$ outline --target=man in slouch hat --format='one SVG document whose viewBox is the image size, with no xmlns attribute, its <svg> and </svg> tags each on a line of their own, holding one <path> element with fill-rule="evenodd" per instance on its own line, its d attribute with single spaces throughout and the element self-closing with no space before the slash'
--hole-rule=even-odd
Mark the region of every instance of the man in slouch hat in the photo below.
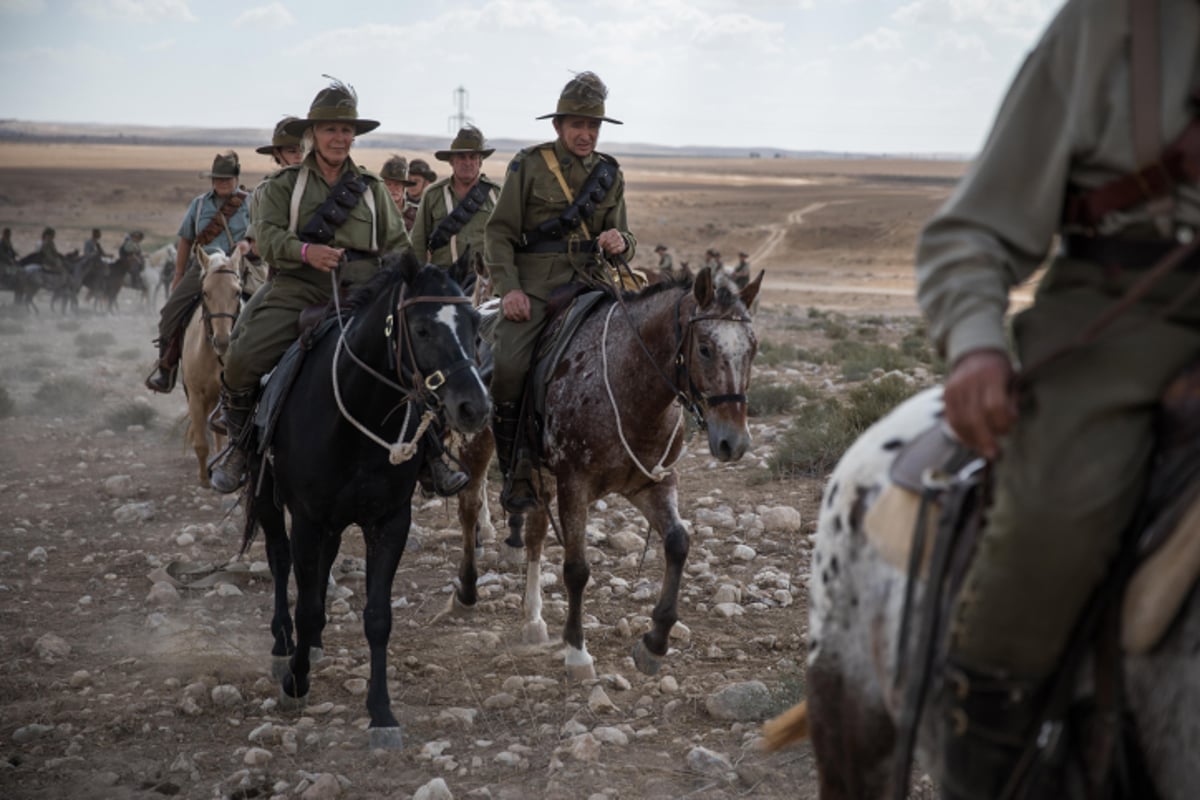
<svg viewBox="0 0 1200 800">
<path fill-rule="evenodd" d="M 425 191 L 419 204 L 415 223 L 411 231 L 415 252 L 437 265 L 448 269 L 468 248 L 482 253 L 485 224 L 495 206 L 501 186 L 481 173 L 482 162 L 495 151 L 486 145 L 482 131 L 470 125 L 461 128 L 449 149 L 437 151 L 434 157 L 451 165 L 451 176 L 431 184 Z"/>
<path fill-rule="evenodd" d="M 220 252 L 230 256 L 238 246 L 248 247 L 244 240 L 249 222 L 249 193 L 239 187 L 240 165 L 236 151 L 226 151 L 215 156 L 210 171 L 199 176 L 211 179 L 211 190 L 194 198 L 189 205 L 179 228 L 175 267 L 170 294 L 160 313 L 158 345 L 159 355 L 155 370 L 146 380 L 147 389 L 167 394 L 174 388 L 181 349 L 183 329 L 202 292 L 199 260 L 193 254 L 193 248 L 202 248 L 208 253 Z"/>
<path fill-rule="evenodd" d="M 496 207 L 485 227 L 486 260 L 503 307 L 495 332 L 494 369 L 491 385 L 494 408 L 493 428 L 498 456 L 506 481 L 500 500 L 508 511 L 526 511 L 537 503 L 531 480 L 532 464 L 527 448 L 517 444 L 519 412 L 535 343 L 546 318 L 546 304 L 554 289 L 579 277 L 588 281 L 607 268 L 602 259 L 612 254 L 632 259 L 636 242 L 627 225 L 623 177 L 615 159 L 594 150 L 602 122 L 621 123 L 605 115 L 607 88 L 596 74 L 587 71 L 574 76 L 562 90 L 555 112 L 537 118 L 552 118 L 557 140 L 523 149 L 512 159 Z"/>
</svg>

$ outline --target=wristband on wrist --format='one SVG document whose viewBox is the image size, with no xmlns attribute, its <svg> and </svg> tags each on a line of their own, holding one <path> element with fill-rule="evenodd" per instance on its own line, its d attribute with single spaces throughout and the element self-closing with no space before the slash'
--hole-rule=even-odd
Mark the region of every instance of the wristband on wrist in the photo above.
<svg viewBox="0 0 1200 800">
<path fill-rule="evenodd" d="M 307 263 L 307 249 L 310 243 L 303 243 L 301 250 L 301 259 L 302 263 Z"/>
</svg>

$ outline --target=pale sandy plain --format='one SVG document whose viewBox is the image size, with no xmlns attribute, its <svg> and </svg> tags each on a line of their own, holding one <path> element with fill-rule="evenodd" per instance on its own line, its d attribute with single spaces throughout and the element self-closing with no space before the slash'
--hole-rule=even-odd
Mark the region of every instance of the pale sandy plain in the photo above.
<svg viewBox="0 0 1200 800">
<path fill-rule="evenodd" d="M 154 312 L 126 293 L 117 314 L 53 315 L 21 316 L 0 296 L 0 383 L 16 406 L 0 427 L 0 797 L 297 797 L 307 778 L 331 772 L 349 781 L 344 797 L 408 797 L 433 777 L 444 777 L 457 798 L 815 797 L 815 772 L 808 748 L 766 756 L 755 747 L 758 723 L 715 720 L 705 708 L 710 693 L 732 683 L 760 679 L 783 705 L 802 694 L 808 550 L 821 480 L 768 480 L 765 463 L 788 418 L 755 418 L 756 452 L 735 466 L 716 466 L 697 437 L 681 463 L 681 510 L 697 527 L 680 612 L 691 634 L 678 640 L 658 677 L 639 675 L 626 656 L 657 592 L 661 558 L 651 553 L 643 568 L 603 540 L 608 533 L 644 530 L 621 501 L 593 513 L 592 578 L 585 606 L 589 644 L 613 709 L 589 709 L 592 687 L 567 683 L 556 650 L 518 645 L 520 577 L 488 548 L 485 597 L 474 618 L 454 625 L 430 625 L 454 576 L 457 544 L 452 512 L 439 502 L 426 502 L 416 516 L 417 547 L 403 560 L 393 593 L 399 602 L 391 648 L 393 706 L 406 728 L 406 748 L 395 754 L 364 750 L 362 583 L 343 575 L 349 594 L 331 606 L 326 642 L 330 658 L 315 675 L 310 711 L 302 719 L 273 711 L 267 671 L 269 594 L 266 581 L 253 580 L 235 597 L 185 590 L 177 603 L 158 608 L 147 603 L 152 568 L 170 562 L 221 563 L 236 553 L 240 512 L 195 481 L 195 461 L 182 445 L 183 393 L 153 397 L 140 386 L 153 355 Z M 623 159 L 630 223 L 641 244 L 635 264 L 648 267 L 659 242 L 696 268 L 711 245 L 732 265 L 740 248 L 767 274 L 755 328 L 764 343 L 818 348 L 829 343 L 809 320 L 809 308 L 882 321 L 884 342 L 913 327 L 911 257 L 918 229 L 950 192 L 965 165 L 940 161 L 632 158 Z M 100 227 L 111 251 L 129 228 L 146 230 L 148 250 L 172 240 L 189 198 L 203 191 L 215 147 L 2 144 L 0 148 L 0 225 L 12 227 L 18 252 L 29 252 L 44 224 L 56 227 L 60 250 L 79 247 L 90 228 Z M 845 388 L 833 366 L 756 369 L 755 381 Z M 773 505 L 799 509 L 801 530 L 763 532 L 736 521 Z M 728 757 L 730 767 L 705 774 L 687 766 L 687 754 L 698 746 Z M 728 620 L 713 612 L 716 593 L 726 583 L 739 595 L 746 614 Z M 158 414 L 147 428 L 114 426 L 113 416 L 139 402 Z M 247 149 L 242 152 L 246 185 L 257 182 L 270 163 Z M 593 753 L 571 753 L 572 737 L 586 730 L 603 740 Z M 376 170 L 389 152 L 361 147 L 355 157 Z M 237 687 L 239 698 L 221 706 L 210 692 L 217 685 Z M 552 630 L 562 621 L 561 593 L 545 610 Z M 496 153 L 484 170 L 499 177 L 510 154 Z M 145 503 L 145 518 L 126 521 L 119 508 Z M 361 558 L 361 539 L 350 533 L 343 553 Z M 45 646 L 48 632 L 70 645 L 69 655 Z M 749 563 L 731 557 L 737 543 L 757 551 Z M 551 546 L 547 569 L 558 576 L 560 548 Z"/>
</svg>

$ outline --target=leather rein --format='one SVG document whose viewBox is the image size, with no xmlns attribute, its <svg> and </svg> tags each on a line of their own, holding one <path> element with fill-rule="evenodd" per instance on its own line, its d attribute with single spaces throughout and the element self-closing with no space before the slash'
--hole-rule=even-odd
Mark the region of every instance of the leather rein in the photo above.
<svg viewBox="0 0 1200 800">
<path fill-rule="evenodd" d="M 210 346 L 215 350 L 215 334 L 212 324 L 212 319 L 227 318 L 236 323 L 239 313 L 217 312 L 211 312 L 202 293 L 201 298 L 201 309 L 206 338 Z M 240 288 L 241 278 L 237 271 L 226 267 L 221 267 L 206 274 L 229 274 L 237 277 L 239 284 L 239 309 L 241 305 L 241 292 Z M 223 356 L 218 354 L 217 358 L 219 363 L 224 366 Z"/>
</svg>

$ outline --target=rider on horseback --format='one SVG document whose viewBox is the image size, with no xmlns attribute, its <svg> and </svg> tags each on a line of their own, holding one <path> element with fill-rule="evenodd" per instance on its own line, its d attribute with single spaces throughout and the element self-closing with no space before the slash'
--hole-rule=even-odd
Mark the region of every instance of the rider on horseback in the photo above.
<svg viewBox="0 0 1200 800">
<path fill-rule="evenodd" d="M 951 369 L 944 390 L 946 420 L 966 445 L 994 462 L 994 494 L 974 559 L 950 615 L 940 711 L 954 724 L 943 746 L 943 797 L 985 800 L 998 797 L 1014 772 L 1023 744 L 1032 736 L 1038 708 L 1073 626 L 1115 556 L 1143 493 L 1154 446 L 1154 410 L 1169 379 L 1200 356 L 1200 306 L 1193 291 L 1200 264 L 1193 238 L 1200 225 L 1200 137 L 1194 67 L 1200 57 L 1200 6 L 1193 0 L 1069 0 L 1027 59 L 1000 110 L 994 129 L 966 178 L 922 233 L 917 256 L 920 303 Z M 1023 373 L 1015 373 L 1003 325 L 1009 290 L 1038 269 L 1057 233 L 1063 242 L 1030 307 L 1014 319 L 1013 338 Z M 1184 257 L 1182 266 L 1142 281 L 1169 254 Z M 1107 314 L 1116 316 L 1100 336 L 1087 334 Z M 1029 369 L 1052 360 L 1052 369 Z"/>
<path fill-rule="evenodd" d="M 599 265 L 601 254 L 632 256 L 636 243 L 627 226 L 623 177 L 614 159 L 594 150 L 602 121 L 622 124 L 605 116 L 606 86 L 593 72 L 582 72 L 570 80 L 562 91 L 555 112 L 538 118 L 552 118 L 558 140 L 523 149 L 510 161 L 507 177 L 485 231 L 486 260 L 501 301 L 502 314 L 496 327 L 491 392 L 494 404 L 493 428 L 498 458 L 506 479 L 500 501 L 509 512 L 525 511 L 536 505 L 530 449 L 518 436 L 522 399 L 537 337 L 546 319 L 546 304 L 555 289 L 580 277 L 590 278 Z M 577 199 L 595 172 L 608 180 Z"/>
<path fill-rule="evenodd" d="M 374 130 L 380 123 L 357 117 L 357 95 L 350 86 L 336 82 L 316 95 L 307 118 L 283 122 L 282 132 L 301 138 L 307 153 L 299 165 L 289 166 L 274 174 L 256 194 L 254 227 L 262 257 L 278 271 L 243 312 L 225 362 L 221 399 L 230 446 L 211 470 L 211 487 L 225 494 L 236 490 L 245 481 L 248 439 L 245 432 L 258 395 L 261 378 L 273 368 L 297 336 L 298 318 L 307 307 L 328 304 L 333 296 L 330 273 L 338 267 L 343 289 L 363 284 L 378 272 L 383 254 L 412 249 L 404 223 L 380 179 L 352 162 L 350 151 L 356 136 Z M 437 457 L 441 446 L 430 437 L 426 461 L 434 488 L 441 494 L 454 494 L 470 480 Z"/>
</svg>

